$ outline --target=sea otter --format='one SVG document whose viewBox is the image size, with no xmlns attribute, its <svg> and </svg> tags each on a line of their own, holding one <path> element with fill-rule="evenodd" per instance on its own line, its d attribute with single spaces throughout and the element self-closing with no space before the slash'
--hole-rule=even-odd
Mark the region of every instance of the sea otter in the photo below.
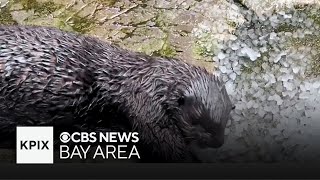
<svg viewBox="0 0 320 180">
<path fill-rule="evenodd" d="M 224 142 L 224 130 L 233 106 L 227 93 L 224 84 L 214 75 L 199 67 L 194 66 L 180 60 L 170 58 L 149 56 L 141 53 L 132 52 L 113 45 L 97 38 L 59 30 L 55 28 L 34 26 L 0 26 L 0 141 L 14 138 L 15 126 L 31 126 L 50 125 L 54 126 L 55 130 L 66 131 L 86 130 L 94 131 L 98 129 L 109 130 L 138 131 L 140 138 L 140 145 L 144 153 L 141 157 L 151 161 L 155 159 L 167 162 L 177 162 L 184 161 L 193 155 L 193 148 L 220 147 Z"/>
</svg>

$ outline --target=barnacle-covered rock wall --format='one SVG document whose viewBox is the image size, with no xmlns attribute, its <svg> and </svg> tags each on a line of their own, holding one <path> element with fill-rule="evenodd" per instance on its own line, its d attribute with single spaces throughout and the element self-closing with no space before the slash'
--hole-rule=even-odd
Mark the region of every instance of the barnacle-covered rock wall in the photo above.
<svg viewBox="0 0 320 180">
<path fill-rule="evenodd" d="M 320 161 L 320 103 L 319 50 L 320 35 L 319 26 L 320 8 L 314 0 L 314 4 L 290 4 L 290 6 L 282 6 L 271 13 L 269 11 L 256 13 L 255 8 L 242 9 L 241 13 L 246 22 L 237 25 L 234 31 L 229 34 L 230 38 L 225 40 L 211 43 L 218 47 L 213 58 L 217 67 L 217 71 L 222 77 L 236 107 L 232 114 L 232 118 L 227 130 L 227 142 L 223 148 L 206 152 L 207 156 L 202 157 L 209 161 L 242 162 L 316 161 Z M 207 30 L 200 25 L 194 34 L 198 37 Z M 216 29 L 209 32 L 218 36 L 219 26 L 206 26 Z M 215 157 L 208 158 L 212 153 L 216 153 Z M 226 27 L 223 32 L 228 32 Z"/>
</svg>

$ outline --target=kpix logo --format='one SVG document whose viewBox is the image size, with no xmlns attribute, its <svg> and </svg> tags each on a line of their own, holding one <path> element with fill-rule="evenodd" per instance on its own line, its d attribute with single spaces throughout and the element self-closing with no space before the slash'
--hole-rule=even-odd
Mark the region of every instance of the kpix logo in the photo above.
<svg viewBox="0 0 320 180">
<path fill-rule="evenodd" d="M 48 146 L 49 141 L 48 140 L 46 141 L 34 141 L 30 140 L 32 141 L 24 140 L 26 141 L 21 141 L 20 145 L 22 151 L 23 149 L 26 150 L 36 149 L 39 150 L 44 150 L 42 149 L 50 150 Z"/>
<path fill-rule="evenodd" d="M 21 127 L 17 127 L 17 141 L 16 148 L 17 146 L 16 160 L 17 164 L 53 164 L 53 127 L 35 126 L 19 126 Z"/>
</svg>

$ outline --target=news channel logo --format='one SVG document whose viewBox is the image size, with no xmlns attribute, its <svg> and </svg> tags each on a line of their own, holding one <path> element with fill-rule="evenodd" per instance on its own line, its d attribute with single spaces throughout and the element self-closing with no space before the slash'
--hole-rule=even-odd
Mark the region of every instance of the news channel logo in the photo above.
<svg viewBox="0 0 320 180">
<path fill-rule="evenodd" d="M 60 135 L 60 141 L 63 143 L 68 143 L 70 141 L 71 137 L 69 133 L 67 132 L 62 132 Z"/>
<path fill-rule="evenodd" d="M 70 134 L 67 132 L 61 132 L 59 138 L 61 143 L 59 149 L 60 159 L 71 159 L 76 158 L 85 159 L 89 158 L 95 159 L 98 157 L 103 159 L 107 159 L 111 158 L 116 159 L 130 159 L 135 156 L 140 160 L 140 156 L 138 151 L 136 145 L 129 146 L 125 143 L 137 143 L 139 139 L 137 132 L 102 132 L 98 133 L 94 132 L 74 132 Z M 54 145 L 53 126 L 18 126 L 16 130 L 17 131 L 16 152 L 16 164 L 53 164 L 54 158 Z M 93 146 L 87 143 L 98 143 L 102 143 L 105 145 L 99 145 Z M 69 147 L 68 141 L 75 145 Z M 106 144 L 103 143 L 121 143 L 119 144 Z M 94 152 L 92 157 L 88 152 Z"/>
<path fill-rule="evenodd" d="M 54 159 L 53 142 L 54 141 L 53 134 L 53 127 L 49 126 L 18 126 L 16 129 L 17 136 L 16 145 L 16 163 L 19 164 L 53 164 Z"/>
</svg>

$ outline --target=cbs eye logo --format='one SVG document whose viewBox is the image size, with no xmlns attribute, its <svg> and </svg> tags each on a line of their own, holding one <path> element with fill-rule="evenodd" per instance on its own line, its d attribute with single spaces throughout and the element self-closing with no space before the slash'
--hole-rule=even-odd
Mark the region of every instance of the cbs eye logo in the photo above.
<svg viewBox="0 0 320 180">
<path fill-rule="evenodd" d="M 63 132 L 59 135 L 61 136 L 59 137 L 61 142 L 64 143 L 68 143 L 70 141 L 71 137 L 69 133 L 67 132 Z"/>
<path fill-rule="evenodd" d="M 60 141 L 63 143 L 68 143 L 70 141 L 74 143 L 84 143 L 89 142 L 93 143 L 97 141 L 96 133 L 94 132 L 89 132 L 91 133 L 85 132 L 74 132 L 71 134 L 70 134 L 67 132 L 62 132 L 59 137 Z"/>
</svg>

